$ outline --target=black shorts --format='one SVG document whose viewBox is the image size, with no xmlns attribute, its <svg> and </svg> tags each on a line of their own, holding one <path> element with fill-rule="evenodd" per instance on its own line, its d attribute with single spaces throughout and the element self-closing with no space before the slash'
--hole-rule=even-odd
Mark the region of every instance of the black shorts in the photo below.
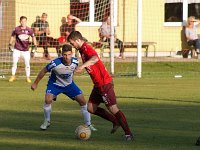
<svg viewBox="0 0 200 150">
<path fill-rule="evenodd" d="M 93 87 L 93 89 L 89 98 L 89 102 L 95 104 L 100 105 L 98 104 L 103 103 L 107 106 L 111 106 L 117 104 L 116 99 L 115 93 L 114 91 L 114 87 L 112 83 L 108 83 L 110 84 L 107 84 L 101 87 Z"/>
</svg>

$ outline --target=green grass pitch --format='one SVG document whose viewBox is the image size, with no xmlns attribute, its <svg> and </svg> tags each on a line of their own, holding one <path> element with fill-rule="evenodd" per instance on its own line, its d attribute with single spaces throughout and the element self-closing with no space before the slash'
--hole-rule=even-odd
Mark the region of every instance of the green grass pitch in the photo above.
<svg viewBox="0 0 200 150">
<path fill-rule="evenodd" d="M 46 87 L 47 77 L 40 82 L 38 89 L 34 92 L 30 90 L 30 84 L 26 83 L 22 78 L 13 83 L 7 82 L 8 78 L 0 80 L 0 150 L 61 150 L 148 150 L 191 150 L 200 149 L 200 147 L 195 146 L 195 142 L 200 133 L 200 77 L 192 78 L 174 78 L 173 77 L 161 78 L 145 77 L 141 79 L 133 78 L 114 78 L 115 88 L 119 106 L 126 116 L 129 124 L 135 135 L 135 141 L 131 142 L 126 142 L 122 140 L 123 131 L 120 129 L 113 135 L 109 134 L 113 124 L 93 115 L 92 116 L 92 122 L 99 131 L 93 132 L 89 141 L 80 141 L 74 138 L 74 132 L 77 126 L 84 123 L 78 104 L 65 97 L 64 95 L 60 95 L 55 103 L 53 103 L 53 110 L 51 118 L 51 127 L 46 131 L 41 131 L 39 127 L 43 121 L 43 108 L 42 110 L 45 89 Z M 75 81 L 83 91 L 86 99 L 88 99 L 92 86 L 90 78 L 86 76 L 76 76 Z"/>
</svg>

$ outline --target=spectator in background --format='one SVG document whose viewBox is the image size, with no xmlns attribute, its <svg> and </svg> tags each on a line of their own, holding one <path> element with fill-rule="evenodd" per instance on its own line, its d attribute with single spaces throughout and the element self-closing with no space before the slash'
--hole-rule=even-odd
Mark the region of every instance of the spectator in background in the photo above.
<svg viewBox="0 0 200 150">
<path fill-rule="evenodd" d="M 110 42 L 111 34 L 111 29 L 110 31 L 111 25 L 110 27 L 111 22 L 110 17 L 108 17 L 105 22 L 103 22 L 99 30 L 100 34 L 99 35 L 101 39 L 100 40 L 104 42 Z M 117 38 L 116 37 L 116 33 L 115 36 L 115 43 L 117 43 L 120 50 L 120 53 L 119 58 L 125 58 L 124 55 L 124 49 L 123 42 Z"/>
<path fill-rule="evenodd" d="M 66 17 L 62 17 L 61 22 L 62 23 L 60 27 L 60 36 L 66 37 L 66 28 L 65 30 L 67 22 L 66 19 Z"/>
<path fill-rule="evenodd" d="M 48 50 L 48 43 L 49 41 L 47 35 L 51 34 L 50 33 L 49 24 L 47 21 L 47 14 L 45 13 L 43 13 L 41 19 L 37 25 L 34 29 L 34 30 L 36 37 L 36 38 L 39 43 L 39 45 L 43 46 L 44 50 L 44 56 L 46 59 L 50 59 L 50 56 Z"/>
<path fill-rule="evenodd" d="M 31 27 L 34 32 L 35 32 L 35 28 L 39 26 L 40 22 L 40 16 L 36 16 L 36 18 L 35 22 L 32 23 Z"/>
<path fill-rule="evenodd" d="M 194 46 L 197 50 L 198 53 L 200 50 L 200 40 L 198 39 L 197 28 L 199 27 L 200 21 L 200 20 L 195 19 L 195 17 L 194 16 L 190 16 L 187 21 L 186 27 L 185 29 L 185 33 L 187 40 L 188 45 L 190 46 Z"/>
<path fill-rule="evenodd" d="M 67 21 L 66 23 L 63 17 L 62 20 L 62 24 L 60 28 L 60 34 L 61 32 L 62 36 L 65 36 L 66 40 L 68 36 L 71 32 L 77 30 L 75 29 L 77 24 L 81 22 L 82 21 L 78 18 L 70 14 L 68 15 L 67 16 Z"/>
<path fill-rule="evenodd" d="M 27 17 L 23 16 L 21 16 L 20 19 L 20 25 L 16 27 L 15 28 L 12 33 L 9 44 L 9 48 L 13 53 L 13 60 L 12 71 L 12 75 L 10 79 L 9 78 L 9 82 L 12 82 L 16 80 L 15 73 L 16 75 L 17 65 L 18 61 L 21 55 L 24 58 L 26 75 L 26 81 L 29 83 L 31 83 L 30 76 L 30 53 L 28 49 L 29 49 L 29 43 L 30 45 L 29 39 L 31 35 L 32 39 L 32 40 L 34 44 L 34 48 L 36 49 L 36 40 L 32 29 L 28 27 L 27 26 Z M 13 50 L 12 45 L 14 41 L 15 39 L 15 43 L 14 48 Z"/>
<path fill-rule="evenodd" d="M 40 22 L 40 16 L 36 16 L 36 18 L 35 22 L 32 23 L 31 27 L 34 33 L 35 33 L 35 28 L 39 26 Z M 31 51 L 31 57 L 34 57 L 35 52 L 36 52 L 34 48 L 34 43 L 32 43 L 31 48 L 32 46 Z M 37 38 L 36 35 L 35 37 Z M 32 41 L 31 40 L 31 42 L 32 42 Z"/>
</svg>

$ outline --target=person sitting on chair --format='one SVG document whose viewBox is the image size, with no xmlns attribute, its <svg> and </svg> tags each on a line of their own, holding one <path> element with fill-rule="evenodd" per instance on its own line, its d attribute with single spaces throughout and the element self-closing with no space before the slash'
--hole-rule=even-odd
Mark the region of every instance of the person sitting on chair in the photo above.
<svg viewBox="0 0 200 150">
<path fill-rule="evenodd" d="M 198 53 L 200 49 L 200 40 L 198 39 L 197 28 L 199 27 L 200 21 L 200 20 L 195 19 L 195 17 L 194 16 L 190 16 L 187 21 L 187 24 L 185 29 L 185 33 L 187 40 L 188 45 L 190 46 L 194 46 L 197 51 Z"/>
<path fill-rule="evenodd" d="M 110 24 L 111 22 L 110 17 L 108 17 L 105 22 L 103 22 L 99 30 L 99 32 L 100 40 L 104 42 L 110 42 L 111 35 Z M 115 36 L 115 43 L 119 44 L 118 45 L 119 50 L 120 48 L 120 53 L 119 58 L 124 58 L 124 49 L 123 42 L 117 38 L 116 39 L 116 34 Z"/>
</svg>

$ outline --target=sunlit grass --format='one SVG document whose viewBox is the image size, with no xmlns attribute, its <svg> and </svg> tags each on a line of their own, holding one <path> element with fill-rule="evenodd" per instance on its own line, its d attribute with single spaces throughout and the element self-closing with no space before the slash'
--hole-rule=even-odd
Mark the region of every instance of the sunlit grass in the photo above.
<svg viewBox="0 0 200 150">
<path fill-rule="evenodd" d="M 88 141 L 80 141 L 74 138 L 74 131 L 77 126 L 84 123 L 78 104 L 61 94 L 53 105 L 53 110 L 51 120 L 51 127 L 46 131 L 40 131 L 39 127 L 43 120 L 43 108 L 44 94 L 47 80 L 47 76 L 39 85 L 38 89 L 34 92 L 30 90 L 30 85 L 22 77 L 12 84 L 7 81 L 8 78 L 0 80 L 0 91 L 1 95 L 0 100 L 0 149 L 5 150 L 9 149 L 36 150 L 42 150 L 46 149 L 51 150 L 59 149 L 80 150 L 86 150 L 90 149 L 101 150 L 152 150 L 194 150 L 200 148 L 193 145 L 196 139 L 200 134 L 200 97 L 199 92 L 200 78 L 184 78 L 177 79 L 173 77 L 161 79 L 162 78 L 144 77 L 143 79 L 131 78 L 114 78 L 115 88 L 119 107 L 125 114 L 129 124 L 136 137 L 135 142 L 126 142 L 122 140 L 123 130 L 119 129 L 116 134 L 111 135 L 110 130 L 113 124 L 96 116 L 92 115 L 92 121 L 98 131 L 92 133 L 92 138 Z M 87 101 L 92 88 L 92 83 L 89 77 L 76 76 L 75 81 L 83 91 Z"/>
</svg>

